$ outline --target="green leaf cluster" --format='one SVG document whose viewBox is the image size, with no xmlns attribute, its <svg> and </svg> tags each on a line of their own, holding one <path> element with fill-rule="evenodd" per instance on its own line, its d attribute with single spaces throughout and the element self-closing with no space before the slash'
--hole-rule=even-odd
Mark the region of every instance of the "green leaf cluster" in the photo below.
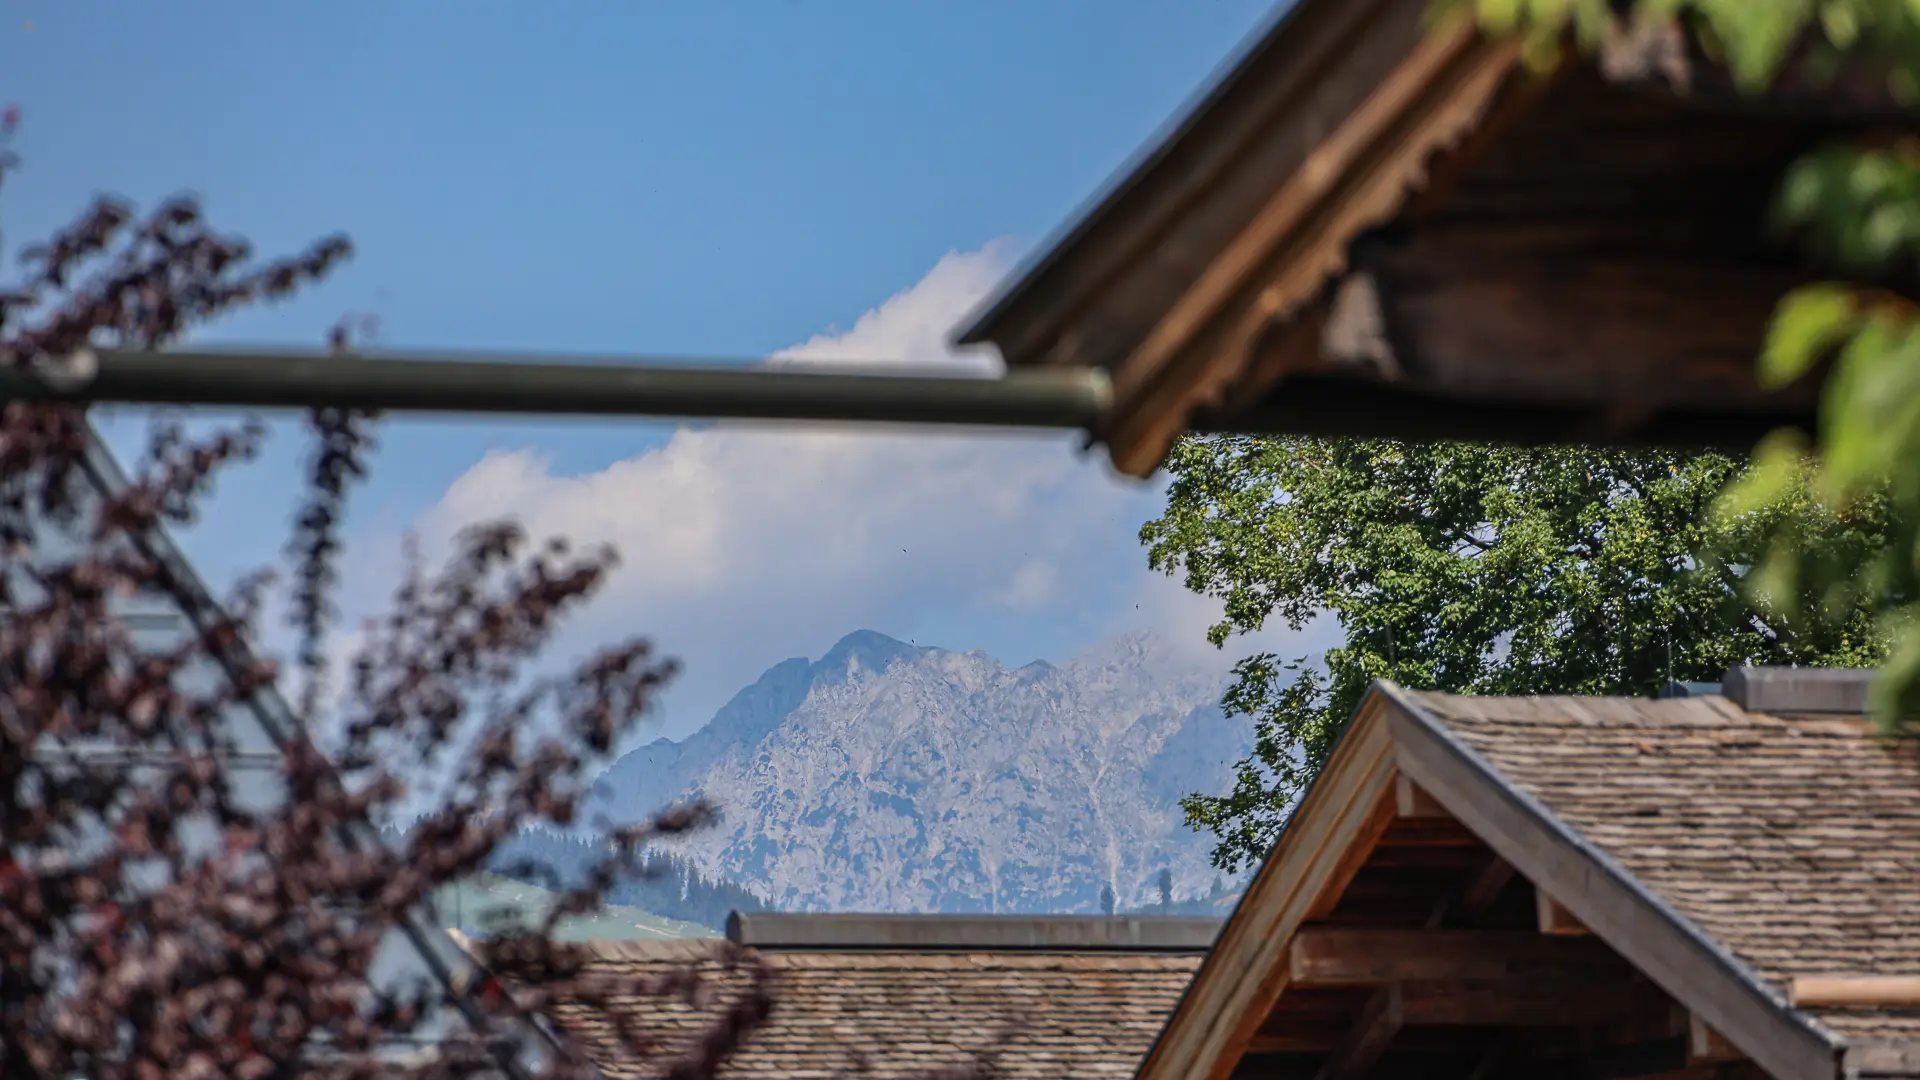
<svg viewBox="0 0 1920 1080">
<path fill-rule="evenodd" d="M 1491 34 L 1524 37 L 1528 55 L 1539 67 L 1557 63 L 1568 44 L 1592 53 L 1637 23 L 1680 23 L 1706 57 L 1723 65 L 1738 85 L 1753 92 L 1767 88 L 1790 61 L 1799 65 L 1798 72 L 1810 78 L 1830 77 L 1844 61 L 1868 61 L 1894 94 L 1905 101 L 1920 97 L 1920 0 L 1643 0 L 1625 5 L 1615 0 L 1434 0 L 1430 18 L 1437 24 L 1470 17 Z"/>
<path fill-rule="evenodd" d="M 1230 793 L 1193 795 L 1184 803 L 1190 823 L 1218 835 L 1215 862 L 1230 871 L 1262 859 L 1298 795 L 1324 761 L 1371 680 L 1385 677 L 1419 688 L 1490 694 L 1653 694 L 1669 680 L 1713 680 L 1740 663 L 1870 665 L 1882 655 L 1874 621 L 1864 603 L 1834 621 L 1791 626 L 1746 586 L 1765 544 L 1789 531 L 1839 558 L 1867 559 L 1883 542 L 1879 516 L 1834 517 L 1792 478 L 1744 513 L 1708 513 L 1742 464 L 1723 456 L 1601 450 L 1555 450 L 1230 436 L 1184 438 L 1166 464 L 1172 478 L 1166 511 L 1140 531 L 1152 567 L 1182 577 L 1189 589 L 1223 600 L 1225 616 L 1209 632 L 1216 646 L 1275 621 L 1300 630 L 1321 619 L 1337 623 L 1341 642 L 1316 660 L 1263 654 L 1241 660 L 1223 704 L 1230 714 L 1253 717 L 1257 740 Z"/>
<path fill-rule="evenodd" d="M 1721 524 L 1762 521 L 1758 569 L 1750 577 L 1750 598 L 1806 634 L 1814 624 L 1851 625 L 1863 606 L 1875 612 L 1876 630 L 1891 647 L 1873 696 L 1874 715 L 1887 731 L 1920 714 L 1920 426 L 1920 318 L 1910 296 L 1863 284 L 1904 283 L 1909 295 L 1920 266 L 1920 137 L 1844 141 L 1814 149 L 1791 166 L 1780 184 L 1774 226 L 1846 281 L 1808 286 L 1789 295 L 1776 310 L 1758 370 L 1767 385 L 1784 386 L 1829 364 L 1817 443 L 1778 433 L 1757 450 L 1756 466 L 1714 509 Z M 1855 90 L 1880 79 L 1895 102 L 1920 104 L 1920 0 L 1637 0 L 1435 0 L 1439 18 L 1473 18 L 1489 33 L 1525 36 L 1530 55 L 1557 60 L 1569 43 L 1590 51 L 1643 25 L 1678 26 L 1707 57 L 1723 64 L 1744 91 L 1764 93 L 1785 77 L 1803 87 L 1844 75 Z M 1867 552 L 1823 548 L 1832 523 L 1879 522 L 1883 543 Z M 1809 513 L 1770 518 L 1760 509 L 1790 492 L 1802 492 Z"/>
</svg>

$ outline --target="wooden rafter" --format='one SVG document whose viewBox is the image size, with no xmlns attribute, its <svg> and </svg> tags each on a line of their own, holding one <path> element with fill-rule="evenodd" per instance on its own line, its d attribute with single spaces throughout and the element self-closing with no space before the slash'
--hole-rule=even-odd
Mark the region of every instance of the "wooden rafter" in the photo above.
<svg viewBox="0 0 1920 1080">
<path fill-rule="evenodd" d="M 1331 1051 L 1315 1080 L 1354 1080 L 1365 1075 L 1384 1053 L 1404 1023 L 1402 988 L 1397 984 L 1382 988 L 1370 997 L 1346 1035 Z"/>
<path fill-rule="evenodd" d="M 1563 905 L 1536 887 L 1536 913 L 1539 932 L 1544 935 L 1577 936 L 1589 933 L 1587 927 Z"/>
<path fill-rule="evenodd" d="M 1631 973 L 1631 968 L 1606 946 L 1591 938 L 1554 938 L 1523 932 L 1459 930 L 1408 930 L 1320 926 L 1301 929 L 1294 938 L 1289 953 L 1289 984 L 1304 988 L 1378 985 L 1409 980 L 1474 980 L 1493 981 L 1526 978 L 1563 978 L 1569 981 L 1621 979 Z"/>
<path fill-rule="evenodd" d="M 1711 1063 L 1744 1060 L 1745 1054 L 1698 1017 L 1689 1013 L 1687 1057 L 1690 1063 Z"/>
<path fill-rule="evenodd" d="M 1450 819 L 1451 817 L 1439 803 L 1406 776 L 1396 776 L 1395 787 L 1397 817 L 1404 819 Z"/>
</svg>

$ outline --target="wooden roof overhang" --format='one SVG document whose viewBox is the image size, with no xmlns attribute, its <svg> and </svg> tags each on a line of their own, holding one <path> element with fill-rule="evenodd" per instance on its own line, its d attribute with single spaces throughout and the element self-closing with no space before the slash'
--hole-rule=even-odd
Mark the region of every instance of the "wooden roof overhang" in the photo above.
<svg viewBox="0 0 1920 1080">
<path fill-rule="evenodd" d="M 1323 772 L 1308 792 L 1138 1073 L 1141 1080 L 1260 1080 L 1264 1078 L 1573 1076 L 1832 1080 L 1884 1048 L 1846 1045 L 1795 1009 L 1754 972 L 1525 792 L 1518 790 L 1409 694 L 1385 682 L 1372 689 Z"/>
<path fill-rule="evenodd" d="M 1660 81 L 1656 49 L 1563 65 L 1548 79 L 1524 70 L 1515 43 L 1489 40 L 1465 24 L 1437 33 L 1426 25 L 1429 0 L 1298 0 L 1166 139 L 960 336 L 962 343 L 995 343 L 1013 368 L 1092 367 L 1112 374 L 1114 403 L 1093 431 L 1123 473 L 1148 476 L 1184 429 L 1419 438 L 1745 445 L 1779 424 L 1812 425 L 1816 381 L 1769 394 L 1755 383 L 1754 364 L 1774 301 L 1810 273 L 1767 239 L 1768 204 L 1783 167 L 1819 139 L 1886 119 L 1896 111 L 1857 94 L 1742 100 L 1703 74 L 1684 94 Z"/>
</svg>

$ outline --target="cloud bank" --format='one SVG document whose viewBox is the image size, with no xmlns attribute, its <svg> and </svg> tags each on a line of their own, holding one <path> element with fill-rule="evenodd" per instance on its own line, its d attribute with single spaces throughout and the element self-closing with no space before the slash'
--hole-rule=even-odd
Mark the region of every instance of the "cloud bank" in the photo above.
<svg viewBox="0 0 1920 1080">
<path fill-rule="evenodd" d="M 862 627 L 959 650 L 983 648 L 1011 664 L 1064 655 L 1116 632 L 1150 627 L 1220 666 L 1266 642 L 1240 642 L 1217 654 L 1202 638 L 1219 607 L 1146 568 L 1136 530 L 1161 507 L 1162 486 L 1117 478 L 1100 457 L 1082 456 L 1072 435 L 728 424 L 678 428 L 667 441 L 590 472 L 562 475 L 534 448 L 489 453 L 458 478 L 416 525 L 431 551 L 465 523 L 512 515 L 538 536 L 562 534 L 582 543 L 610 542 L 621 552 L 622 566 L 564 643 L 575 652 L 610 637 L 645 634 L 684 662 L 683 676 L 666 700 L 667 733 L 682 735 L 768 666 L 790 656 L 818 656 L 843 634 Z M 993 353 L 951 351 L 948 334 L 1008 271 L 1005 249 L 998 244 L 942 258 L 919 282 L 868 311 L 844 332 L 819 335 L 774 357 L 772 363 L 958 365 L 989 375 L 1001 366 Z"/>
</svg>

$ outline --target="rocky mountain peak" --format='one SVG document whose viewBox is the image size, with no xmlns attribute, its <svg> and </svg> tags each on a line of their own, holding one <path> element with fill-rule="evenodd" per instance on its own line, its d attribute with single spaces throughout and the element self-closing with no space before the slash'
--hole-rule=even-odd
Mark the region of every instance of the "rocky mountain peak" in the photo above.
<svg viewBox="0 0 1920 1080">
<path fill-rule="evenodd" d="M 1188 666 L 1154 634 L 1140 633 L 1102 643 L 1061 664 L 1036 661 L 1011 671 L 990 654 L 915 646 L 867 629 L 843 637 L 817 661 L 793 659 L 774 666 L 720 710 L 711 723 L 680 743 L 656 742 L 616 761 L 595 787 L 593 808 L 630 821 L 678 797 L 702 793 L 722 807 L 723 825 L 685 842 L 684 851 L 702 868 L 791 908 L 884 911 L 1094 911 L 1106 885 L 1127 905 L 1153 900 L 1153 877 L 1172 869 L 1179 895 L 1198 895 L 1212 884 L 1207 838 L 1185 830 L 1177 800 L 1193 790 L 1224 790 L 1251 741 L 1247 723 L 1223 719 L 1216 706 L 1223 680 Z"/>
<path fill-rule="evenodd" d="M 914 646 L 873 630 L 857 630 L 842 638 L 811 668 L 816 678 L 854 675 L 862 672 L 883 673 L 896 660 L 914 660 L 931 651 Z"/>
</svg>

